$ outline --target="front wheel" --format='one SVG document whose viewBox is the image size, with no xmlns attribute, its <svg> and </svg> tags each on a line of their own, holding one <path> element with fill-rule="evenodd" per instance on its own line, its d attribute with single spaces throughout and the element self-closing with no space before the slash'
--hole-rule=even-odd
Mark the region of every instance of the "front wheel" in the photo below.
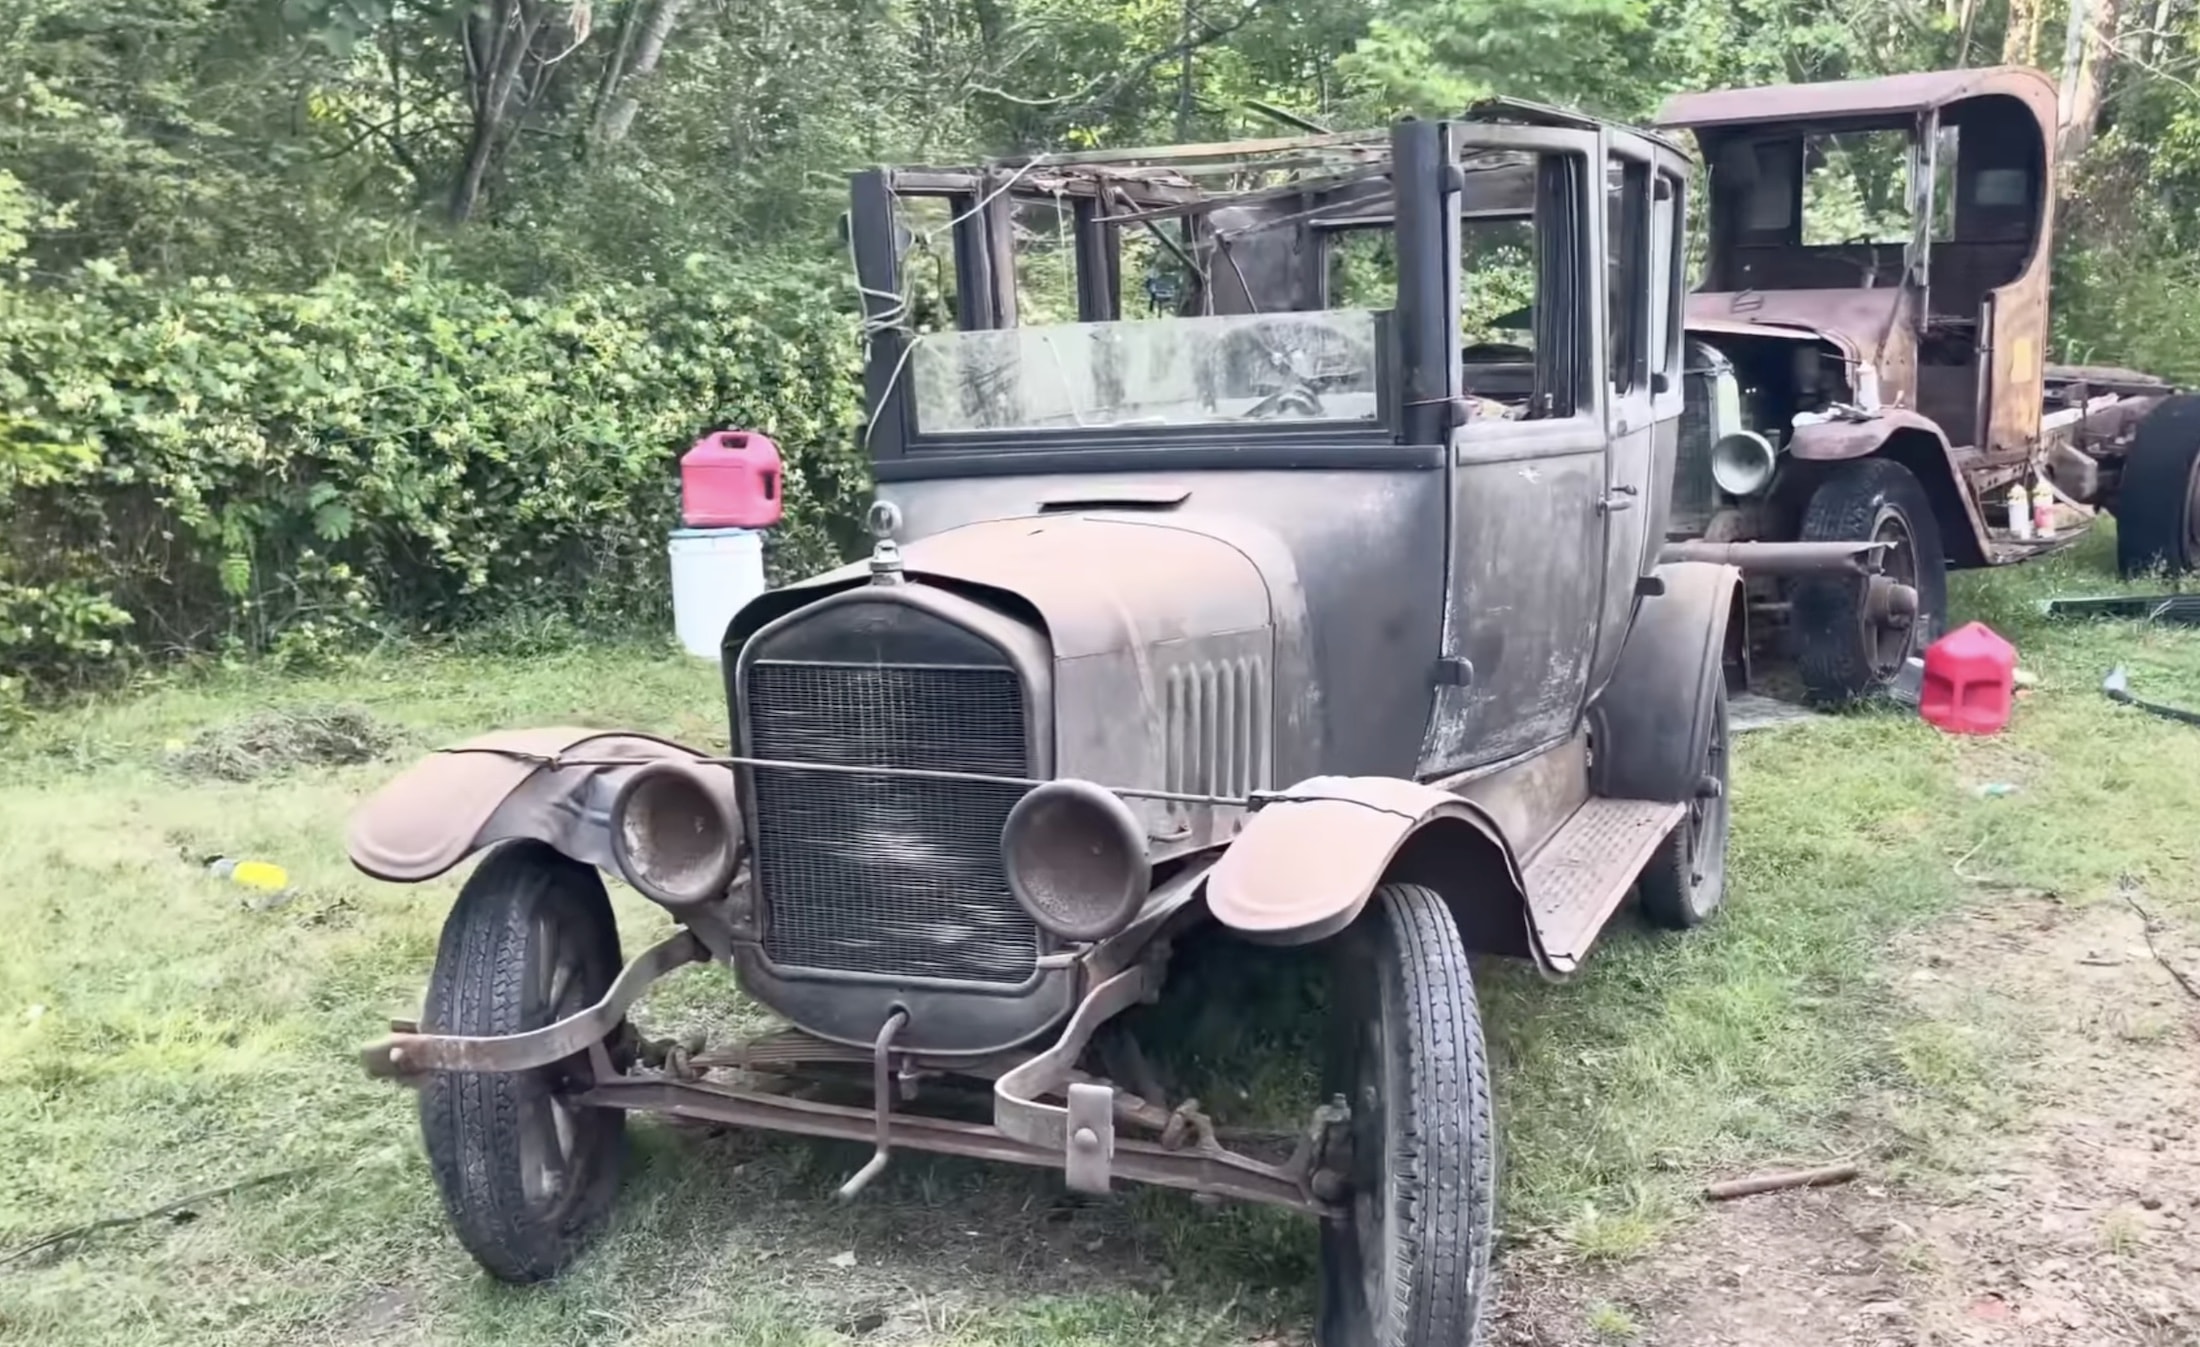
<svg viewBox="0 0 2200 1347">
<path fill-rule="evenodd" d="M 1418 885 L 1384 885 L 1339 943 L 1332 995 L 1328 1085 L 1350 1108 L 1348 1213 L 1324 1222 L 1321 1238 L 1319 1344 L 1323 1347 L 1473 1347 L 1478 1342 L 1495 1233 L 1496 1155 L 1486 1056 L 1473 980 L 1455 922 L 1437 893 Z"/>
<path fill-rule="evenodd" d="M 567 1096 L 588 1082 L 584 1056 L 527 1073 L 436 1073 L 421 1083 L 420 1116 L 431 1171 L 459 1240 L 485 1270 L 506 1283 L 530 1283 L 552 1278 L 586 1249 L 607 1219 L 618 1185 L 624 1134 L 624 1113 L 571 1104 Z M 420 1023 L 425 1032 L 479 1036 L 509 1035 L 542 1028 L 602 1000 L 617 975 L 621 957 L 614 917 L 598 873 L 538 842 L 520 841 L 497 848 L 469 877 L 445 923 Z"/>
<path fill-rule="evenodd" d="M 1804 578 L 1791 587 L 1791 638 L 1805 691 L 1812 704 L 1830 707 L 1848 704 L 1884 687 L 1900 673 L 1908 657 L 1921 654 L 1942 626 L 1947 605 L 1946 561 L 1938 525 L 1923 486 L 1905 466 L 1888 459 L 1871 458 L 1837 465 L 1809 497 L 1799 534 L 1803 541 L 1876 541 L 1891 544 L 1882 554 L 1883 573 L 1867 578 L 1845 573 Z"/>
</svg>

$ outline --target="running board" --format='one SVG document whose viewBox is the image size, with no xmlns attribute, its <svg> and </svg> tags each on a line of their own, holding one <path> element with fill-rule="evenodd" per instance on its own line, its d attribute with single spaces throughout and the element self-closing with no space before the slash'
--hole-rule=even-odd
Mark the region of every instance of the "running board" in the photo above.
<svg viewBox="0 0 2200 1347">
<path fill-rule="evenodd" d="M 1548 972 L 1564 975 L 1574 972 L 1661 843 L 1686 814 L 1686 804 L 1607 798 L 1589 798 L 1530 860 L 1524 875 L 1535 945 Z"/>
</svg>

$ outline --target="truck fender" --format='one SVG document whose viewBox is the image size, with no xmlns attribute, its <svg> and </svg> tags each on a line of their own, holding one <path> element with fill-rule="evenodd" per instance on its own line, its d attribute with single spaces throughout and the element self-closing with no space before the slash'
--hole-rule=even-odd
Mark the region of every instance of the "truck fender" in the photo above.
<svg viewBox="0 0 2200 1347">
<path fill-rule="evenodd" d="M 1741 594 L 1742 571 L 1730 565 L 1678 561 L 1657 567 L 1660 591 L 1642 599 L 1613 674 L 1589 708 L 1592 791 L 1602 797 L 1673 802 L 1691 801 L 1709 744 L 1718 682 L 1724 678 L 1726 639 Z"/>
<path fill-rule="evenodd" d="M 667 760 L 695 762 L 709 756 L 674 742 L 638 732 L 550 727 L 494 732 L 430 754 L 382 787 L 352 812 L 347 834 L 347 851 L 355 867 L 371 877 L 397 883 L 418 883 L 440 876 L 472 854 L 503 841 L 524 838 L 538 840 L 572 859 L 618 875 L 610 834 L 609 814 L 623 784 L 645 765 Z M 701 774 L 706 779 L 722 778 L 727 809 L 732 808 L 732 773 L 720 771 Z"/>
<path fill-rule="evenodd" d="M 1399 778 L 1323 776 L 1306 780 L 1266 800 L 1210 871 L 1205 884 L 1208 908 L 1222 925 L 1258 944 L 1299 945 L 1326 939 L 1352 923 L 1379 885 L 1389 880 L 1427 884 L 1447 898 L 1468 949 L 1523 958 L 1531 953 L 1525 887 L 1517 857 L 1496 823 L 1476 805 L 1439 789 Z"/>
<path fill-rule="evenodd" d="M 1932 504 L 1949 560 L 1958 567 L 1982 565 L 1989 554 L 1990 535 L 1983 515 L 1971 493 L 1965 489 L 1953 448 L 1938 424 L 1914 411 L 1889 407 L 1862 421 L 1829 421 L 1796 429 L 1788 445 L 1787 455 L 1803 463 L 1829 463 L 1879 455 L 1900 463 L 1918 479 Z"/>
</svg>

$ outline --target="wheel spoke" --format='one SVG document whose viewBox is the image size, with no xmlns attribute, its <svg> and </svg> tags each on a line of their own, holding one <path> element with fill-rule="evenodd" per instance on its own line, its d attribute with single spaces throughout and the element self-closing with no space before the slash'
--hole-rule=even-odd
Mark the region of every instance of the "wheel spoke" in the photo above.
<svg viewBox="0 0 2200 1347">
<path fill-rule="evenodd" d="M 565 1190 L 575 1132 L 561 1105 L 548 1092 L 521 1105 L 520 1111 L 521 1173 L 523 1188 L 529 1200 L 538 1204 L 555 1203 Z"/>
</svg>

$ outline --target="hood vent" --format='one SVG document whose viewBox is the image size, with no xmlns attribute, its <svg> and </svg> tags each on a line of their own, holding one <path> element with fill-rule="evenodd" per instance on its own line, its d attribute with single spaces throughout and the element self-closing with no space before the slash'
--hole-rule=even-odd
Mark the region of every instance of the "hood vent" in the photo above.
<svg viewBox="0 0 2200 1347">
<path fill-rule="evenodd" d="M 1266 660 L 1250 655 L 1178 665 L 1167 672 L 1165 686 L 1167 790 L 1241 797 L 1271 786 L 1272 690 Z"/>
</svg>

